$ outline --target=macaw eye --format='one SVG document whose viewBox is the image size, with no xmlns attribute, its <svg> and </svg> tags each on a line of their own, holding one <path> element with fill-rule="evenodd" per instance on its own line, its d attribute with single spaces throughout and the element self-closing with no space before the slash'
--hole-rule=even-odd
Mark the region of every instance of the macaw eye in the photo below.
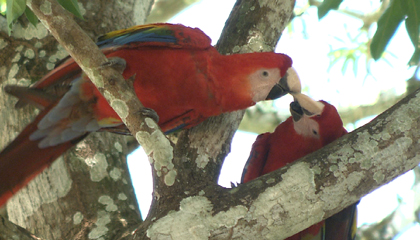
<svg viewBox="0 0 420 240">
<path fill-rule="evenodd" d="M 267 71 L 262 71 L 262 76 L 267 77 L 269 76 L 269 72 Z"/>
<path fill-rule="evenodd" d="M 318 135 L 318 132 L 316 130 L 312 130 L 312 131 L 314 135 Z"/>
</svg>

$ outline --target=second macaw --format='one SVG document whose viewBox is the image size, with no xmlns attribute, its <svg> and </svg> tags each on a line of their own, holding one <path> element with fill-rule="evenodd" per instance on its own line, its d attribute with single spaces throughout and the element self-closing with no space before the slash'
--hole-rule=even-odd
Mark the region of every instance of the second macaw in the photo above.
<svg viewBox="0 0 420 240">
<path fill-rule="evenodd" d="M 341 119 L 335 107 L 324 101 L 314 101 L 305 95 L 298 93 L 294 93 L 295 101 L 291 103 L 290 109 L 292 116 L 278 126 L 273 133 L 266 133 L 259 135 L 254 143 L 248 160 L 245 166 L 242 177 L 241 182 L 245 183 L 263 175 L 283 167 L 288 164 L 293 162 L 304 156 L 317 150 L 339 138 L 347 133 L 344 127 Z M 335 215 L 300 232 L 286 239 L 288 240 L 351 240 L 355 238 L 356 222 L 356 203 Z"/>
<path fill-rule="evenodd" d="M 192 128 L 209 117 L 232 111 L 246 108 L 262 100 L 279 97 L 287 93 L 289 87 L 299 81 L 291 68 L 292 62 L 287 55 L 270 52 L 261 53 L 235 54 L 227 56 L 219 54 L 211 44 L 211 40 L 199 29 L 170 24 L 149 24 L 112 32 L 100 37 L 97 43 L 114 67 L 120 69 L 124 77 L 132 82 L 135 93 L 145 107 L 153 109 L 159 117 L 158 124 L 165 133 L 179 129 Z M 78 65 L 70 58 L 44 77 L 32 87 L 6 86 L 5 91 L 20 98 L 19 106 L 29 103 L 39 107 L 41 111 L 34 121 L 23 130 L 0 154 L 0 207 L 10 197 L 64 152 L 85 137 L 89 132 L 100 131 L 127 132 L 121 120 L 92 83 L 82 72 Z"/>
</svg>

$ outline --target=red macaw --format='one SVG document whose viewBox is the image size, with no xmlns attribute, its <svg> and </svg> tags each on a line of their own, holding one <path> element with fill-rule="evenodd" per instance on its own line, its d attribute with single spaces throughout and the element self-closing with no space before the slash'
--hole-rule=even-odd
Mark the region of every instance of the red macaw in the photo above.
<svg viewBox="0 0 420 240">
<path fill-rule="evenodd" d="M 131 78 L 136 94 L 145 107 L 153 109 L 159 116 L 158 124 L 164 132 L 193 127 L 209 117 L 236 110 L 243 109 L 265 99 L 280 97 L 288 91 L 288 86 L 294 86 L 299 81 L 291 67 L 292 61 L 287 55 L 269 52 L 244 54 L 222 55 L 211 45 L 211 39 L 200 30 L 179 25 L 165 24 L 149 24 L 112 32 L 100 37 L 97 44 L 114 65 L 119 68 L 126 79 Z M 27 103 L 33 104 L 40 108 L 41 112 L 32 123 L 25 128 L 0 154 L 0 207 L 10 197 L 44 169 L 59 156 L 82 139 L 89 133 L 100 130 L 116 132 L 126 132 L 121 120 L 75 62 L 71 57 L 31 87 L 6 86 L 5 91 L 20 98 L 17 105 L 21 106 Z"/>
<path fill-rule="evenodd" d="M 293 93 L 295 101 L 291 103 L 290 108 L 292 116 L 278 126 L 273 133 L 266 133 L 259 135 L 254 143 L 248 160 L 245 166 L 242 177 L 241 182 L 245 183 L 263 175 L 283 167 L 288 164 L 293 162 L 304 156 L 317 150 L 339 138 L 347 133 L 344 127 L 341 119 L 335 107 L 324 101 L 320 101 L 316 102 L 305 95 L 298 93 Z M 288 240 L 349 240 L 354 239 L 356 227 L 356 203 L 326 220 L 316 224 L 286 239 Z"/>
</svg>

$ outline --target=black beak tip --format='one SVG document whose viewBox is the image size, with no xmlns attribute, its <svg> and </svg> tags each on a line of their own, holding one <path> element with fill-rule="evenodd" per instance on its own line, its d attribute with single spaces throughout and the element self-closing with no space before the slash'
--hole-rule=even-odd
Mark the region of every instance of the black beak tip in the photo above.
<svg viewBox="0 0 420 240">
<path fill-rule="evenodd" d="M 277 83 L 271 90 L 268 95 L 267 94 L 266 100 L 270 100 L 277 99 L 287 94 L 288 92 L 279 85 Z"/>
<path fill-rule="evenodd" d="M 300 120 L 304 113 L 304 110 L 297 101 L 293 101 L 295 102 L 291 102 L 290 107 L 290 111 L 294 121 L 296 122 L 296 121 Z"/>
</svg>

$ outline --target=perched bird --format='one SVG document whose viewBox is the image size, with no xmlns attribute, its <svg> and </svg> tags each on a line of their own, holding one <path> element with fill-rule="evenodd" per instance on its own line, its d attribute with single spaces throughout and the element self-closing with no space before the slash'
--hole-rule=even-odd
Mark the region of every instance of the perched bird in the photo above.
<svg viewBox="0 0 420 240">
<path fill-rule="evenodd" d="M 186 129 L 195 126 L 209 117 L 249 107 L 259 101 L 280 97 L 289 91 L 289 86 L 294 86 L 299 80 L 291 67 L 292 61 L 287 55 L 270 52 L 245 54 L 221 55 L 211 44 L 211 40 L 200 29 L 170 24 L 151 24 L 138 26 L 109 33 L 99 38 L 97 44 L 109 59 L 109 65 L 121 70 L 125 79 L 129 79 L 137 96 L 146 108 L 153 109 L 159 117 L 158 123 L 162 130 L 167 133 L 178 129 Z M 119 117 L 96 88 L 84 74 L 74 60 L 69 58 L 31 87 L 6 86 L 5 91 L 19 98 L 18 108 L 28 103 L 37 106 L 42 112 L 0 154 L 0 207 L 10 197 L 44 169 L 59 156 L 82 139 L 89 133 L 100 130 L 121 133 L 128 133 Z"/>
<path fill-rule="evenodd" d="M 292 116 L 278 126 L 273 133 L 265 133 L 258 136 L 252 147 L 250 155 L 243 172 L 241 182 L 245 183 L 263 175 L 283 167 L 288 164 L 293 162 L 304 156 L 317 150 L 339 138 L 347 133 L 344 127 L 341 119 L 335 107 L 324 101 L 315 101 L 300 93 L 294 93 L 295 101 L 290 104 L 290 111 Z M 354 239 L 356 227 L 356 203 L 326 220 L 316 224 L 286 239 L 288 240 L 349 240 Z"/>
</svg>

